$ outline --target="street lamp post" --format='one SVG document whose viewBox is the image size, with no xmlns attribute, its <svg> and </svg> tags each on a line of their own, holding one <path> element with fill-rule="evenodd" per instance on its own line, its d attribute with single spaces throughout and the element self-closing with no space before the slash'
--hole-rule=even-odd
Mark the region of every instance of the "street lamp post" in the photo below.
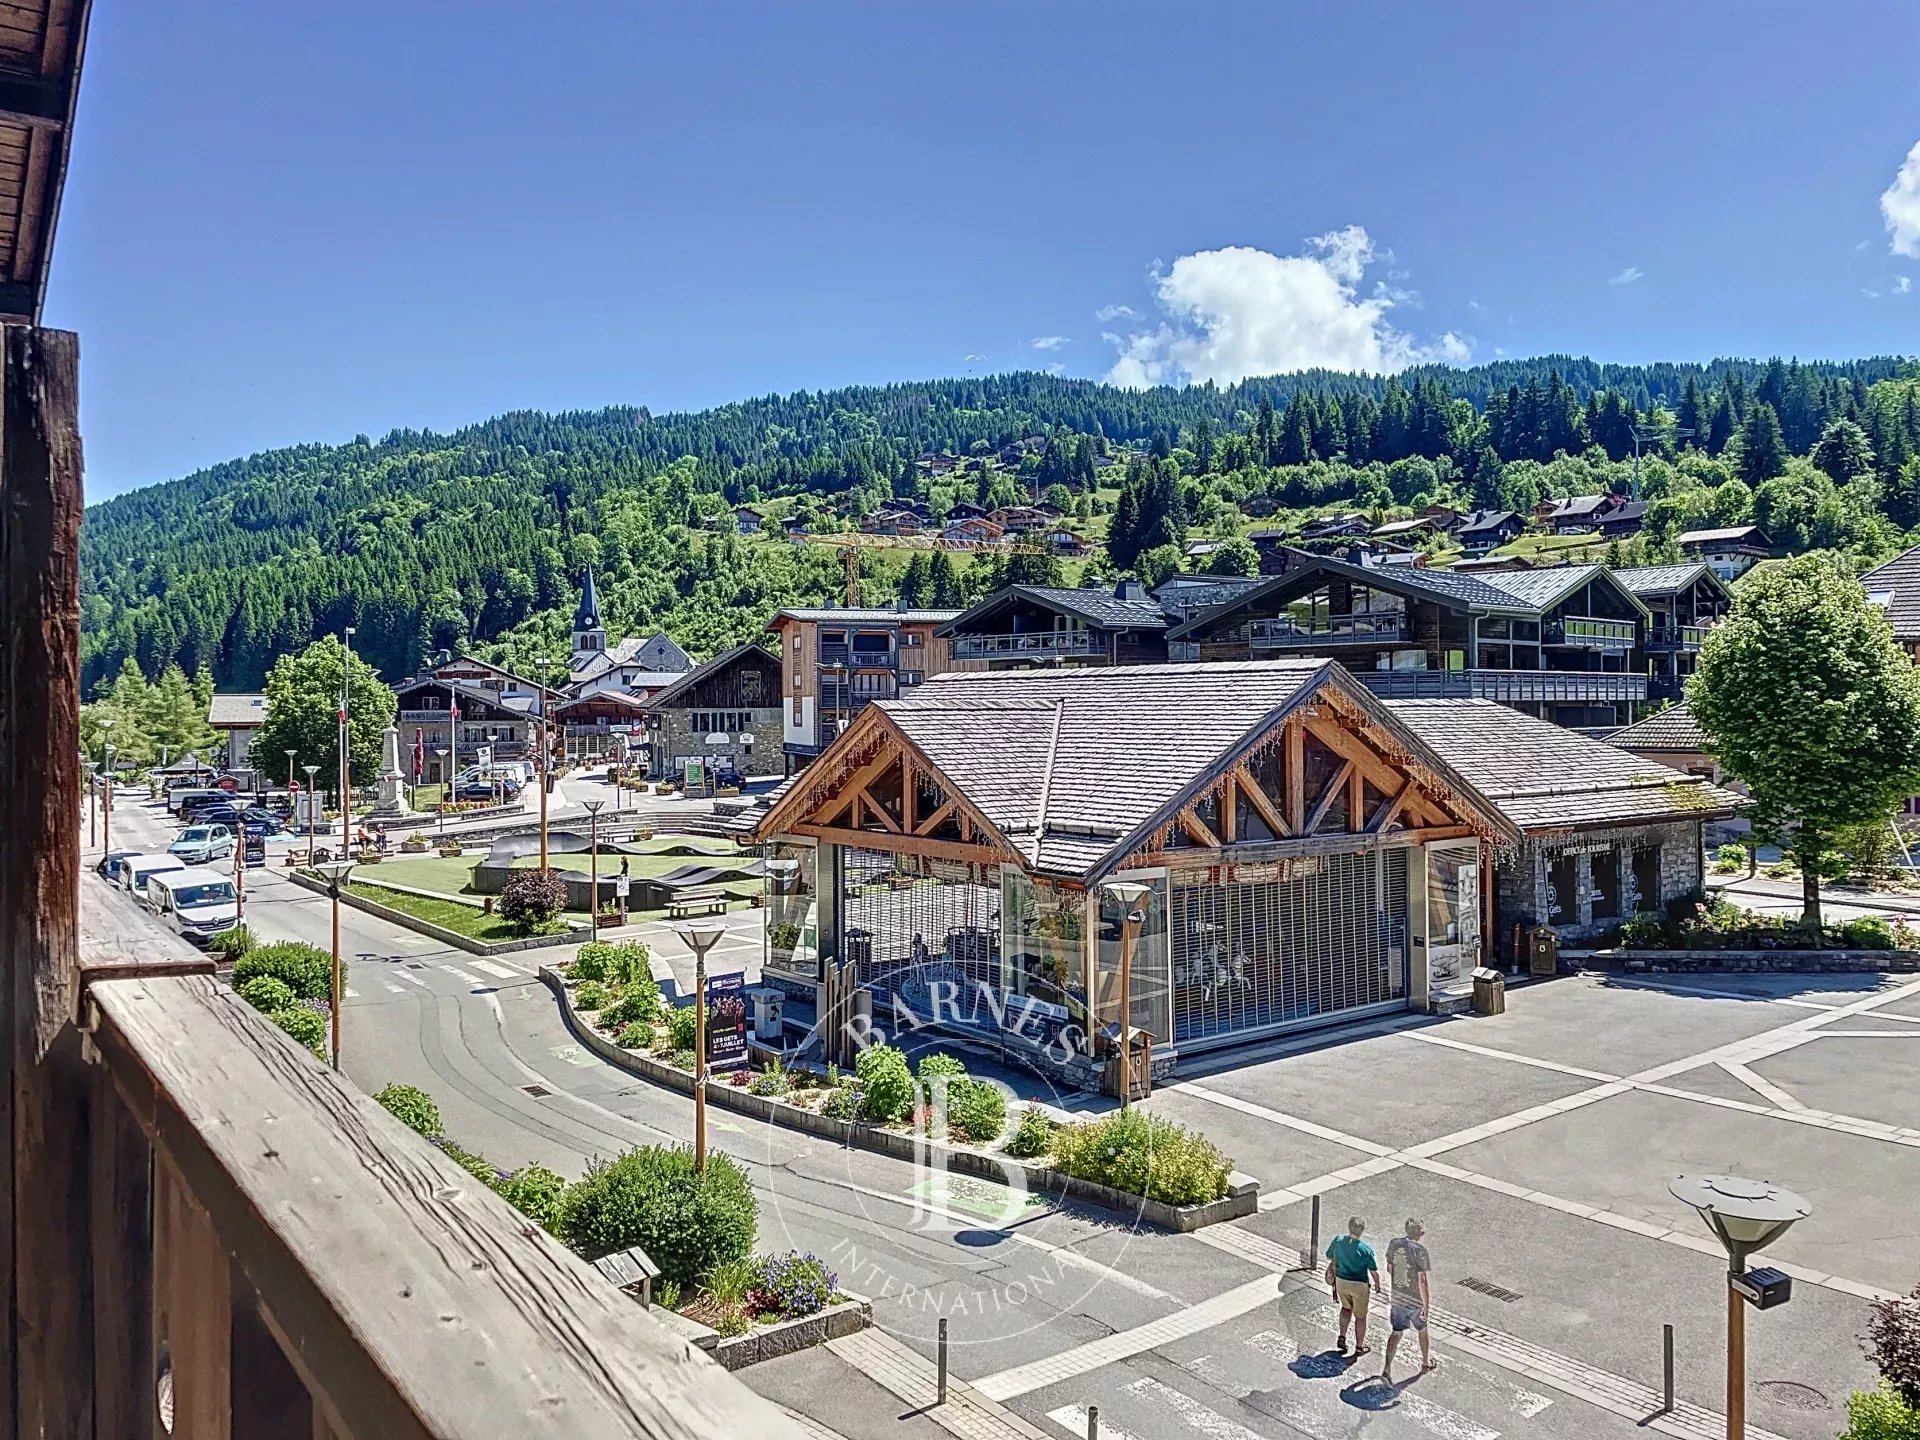
<svg viewBox="0 0 1920 1440">
<path fill-rule="evenodd" d="M 543 699 L 542 714 L 537 718 L 537 731 L 539 750 L 539 764 L 536 778 L 540 787 L 539 802 L 540 868 L 544 871 L 549 867 L 548 834 L 548 791 L 550 758 Z"/>
<path fill-rule="evenodd" d="M 114 747 L 110 743 L 105 746 L 105 771 L 103 779 L 102 850 L 111 851 L 111 827 Z"/>
<path fill-rule="evenodd" d="M 449 751 L 446 747 L 435 747 L 435 752 L 442 775 L 442 792 L 438 808 L 439 817 L 438 830 L 444 836 L 446 808 L 452 789 L 451 778 L 448 770 L 447 759 Z"/>
<path fill-rule="evenodd" d="M 1750 1257 L 1784 1235 L 1791 1226 L 1811 1213 L 1811 1205 L 1804 1198 L 1770 1182 L 1725 1175 L 1678 1177 L 1669 1185 L 1670 1193 L 1697 1211 L 1727 1252 L 1729 1263 L 1727 1293 L 1726 1440 L 1745 1440 L 1745 1387 L 1744 1298 L 1741 1284 Z"/>
<path fill-rule="evenodd" d="M 308 765 L 303 767 L 308 779 L 307 799 L 308 815 L 308 837 L 309 841 L 308 862 L 312 863 L 315 840 L 317 805 L 316 777 L 318 765 Z"/>
<path fill-rule="evenodd" d="M 342 981 L 340 934 L 340 888 L 354 867 L 354 862 L 344 856 L 314 867 L 327 883 L 331 906 L 331 955 L 330 1050 L 332 1067 L 338 1071 L 340 1065 Z"/>
<path fill-rule="evenodd" d="M 704 1174 L 706 1159 L 706 1097 L 707 1077 L 706 956 L 726 931 L 717 920 L 692 922 L 676 927 L 675 931 L 695 956 L 694 1002 L 696 1009 L 694 1041 L 695 1153 L 696 1174 Z"/>
<path fill-rule="evenodd" d="M 603 800 L 590 800 L 584 803 L 590 815 L 590 939 L 597 941 L 598 907 L 597 830 L 597 818 L 605 803 Z"/>
<path fill-rule="evenodd" d="M 1152 887 L 1145 882 L 1109 881 L 1101 887 L 1104 894 L 1123 908 L 1121 937 L 1119 1003 L 1121 1015 L 1120 1030 L 1121 1063 L 1120 1067 L 1119 1098 L 1123 1109 L 1130 1106 L 1133 1083 L 1131 1004 L 1131 967 L 1133 951 L 1139 927 L 1144 921 L 1144 912 L 1139 908 L 1150 894 Z"/>
<path fill-rule="evenodd" d="M 341 822 L 342 826 L 342 856 L 351 854 L 350 749 L 350 686 L 352 655 L 351 643 L 357 629 L 350 625 L 343 628 L 344 656 L 339 721 Z"/>
<path fill-rule="evenodd" d="M 288 788 L 291 796 L 295 781 L 295 761 L 297 753 L 296 749 L 287 749 L 285 753 L 288 760 Z"/>
</svg>

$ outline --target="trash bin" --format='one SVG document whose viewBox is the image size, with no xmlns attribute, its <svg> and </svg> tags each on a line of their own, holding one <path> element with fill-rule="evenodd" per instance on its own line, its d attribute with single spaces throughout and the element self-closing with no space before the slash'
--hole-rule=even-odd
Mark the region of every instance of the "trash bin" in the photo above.
<svg viewBox="0 0 1920 1440">
<path fill-rule="evenodd" d="M 1476 968 L 1473 972 L 1473 1003 L 1475 1014 L 1483 1016 L 1502 1014 L 1505 1008 L 1505 978 L 1498 970 L 1485 966 Z"/>
<path fill-rule="evenodd" d="M 1529 932 L 1529 971 L 1532 976 L 1555 976 L 1558 972 L 1558 934 L 1552 927 L 1539 926 Z"/>
</svg>

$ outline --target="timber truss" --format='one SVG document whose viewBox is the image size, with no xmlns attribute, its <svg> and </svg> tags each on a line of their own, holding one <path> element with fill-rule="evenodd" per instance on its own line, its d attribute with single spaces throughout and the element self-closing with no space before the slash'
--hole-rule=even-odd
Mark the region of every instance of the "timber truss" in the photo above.
<svg viewBox="0 0 1920 1440">
<path fill-rule="evenodd" d="M 792 834 L 832 843 L 976 864 L 1020 860 L 1012 844 L 876 709 L 870 708 L 855 722 L 857 736 L 807 769 L 793 787 L 771 807 L 756 829 L 761 835 Z"/>
<path fill-rule="evenodd" d="M 1507 826 L 1467 789 L 1448 776 L 1361 703 L 1332 686 L 1324 686 L 1237 754 L 1214 778 L 1203 782 L 1149 831 L 1118 868 L 1158 865 L 1202 851 L 1250 843 L 1326 847 L 1338 837 L 1395 835 L 1418 843 L 1478 837 L 1503 846 L 1514 843 Z"/>
</svg>

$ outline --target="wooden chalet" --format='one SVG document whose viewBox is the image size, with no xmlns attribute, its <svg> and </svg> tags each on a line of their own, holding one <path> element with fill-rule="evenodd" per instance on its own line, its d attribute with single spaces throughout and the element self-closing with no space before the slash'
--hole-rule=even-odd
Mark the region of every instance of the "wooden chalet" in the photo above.
<svg viewBox="0 0 1920 1440">
<path fill-rule="evenodd" d="M 778 773 L 782 756 L 781 657 L 751 641 L 716 656 L 655 693 L 646 704 L 646 736 L 651 773 L 662 778 L 678 774 L 687 759 L 732 763 L 747 775 Z"/>
<path fill-rule="evenodd" d="M 1514 512 L 1503 510 L 1479 510 L 1463 516 L 1452 532 L 1468 555 L 1483 555 L 1514 540 L 1525 530 L 1525 519 Z"/>
<path fill-rule="evenodd" d="M 788 770 L 807 764 L 867 704 L 901 694 L 951 666 L 950 644 L 938 635 L 939 627 L 957 617 L 958 610 L 914 608 L 791 607 L 778 612 L 768 624 L 779 652 L 783 678 L 778 691 L 784 708 L 782 746 Z"/>
<path fill-rule="evenodd" d="M 1731 581 L 1773 555 L 1771 539 L 1755 525 L 1743 525 L 1687 531 L 1676 537 L 1676 542 L 1684 556 L 1706 563 L 1721 579 Z"/>
<path fill-rule="evenodd" d="M 566 764 L 590 764 L 625 759 L 631 749 L 646 747 L 647 697 L 621 689 L 602 689 L 555 702 L 550 713 L 555 749 Z"/>
<path fill-rule="evenodd" d="M 0 1030 L 6 1166 L 0 1218 L 0 1425 L 9 1436 L 51 1440 L 395 1440 L 552 1434 L 581 1440 L 798 1438 L 792 1419 L 751 1393 L 464 1170 L 241 1000 L 203 955 L 83 873 L 83 794 L 79 745 L 81 460 L 76 336 L 38 325 L 89 17 L 87 0 L 10 0 L 0 18 L 0 580 L 0 761 L 4 762 L 9 823 L 0 828 Z"/>
<path fill-rule="evenodd" d="M 1920 546 L 1916 546 L 1862 574 L 1860 579 L 1870 602 L 1880 608 L 1893 630 L 1896 639 L 1909 656 L 1920 662 Z"/>
<path fill-rule="evenodd" d="M 835 1009 L 849 985 L 868 993 L 875 1017 L 910 1015 L 982 1034 L 1063 1081 L 1093 1088 L 1119 1019 L 1119 909 L 1102 895 L 1103 881 L 1137 878 L 1152 887 L 1131 968 L 1132 1026 L 1151 1034 L 1156 1073 L 1195 1050 L 1332 1020 L 1425 1006 L 1434 985 L 1457 985 L 1479 959 L 1491 901 L 1489 854 L 1520 836 L 1452 767 L 1334 662 L 1300 658 L 1237 664 L 951 674 L 865 710 L 813 765 L 744 819 L 741 828 L 793 872 L 771 898 L 764 977 Z"/>
<path fill-rule="evenodd" d="M 1308 557 L 1282 574 L 1170 629 L 1165 636 L 1173 660 L 1236 660 L 1280 653 L 1337 657 L 1368 687 L 1382 696 L 1486 698 L 1568 726 L 1616 726 L 1631 721 L 1631 708 L 1648 697 L 1648 677 L 1638 649 L 1649 609 L 1599 565 L 1469 574 L 1409 566 L 1367 567 L 1328 557 Z"/>
<path fill-rule="evenodd" d="M 994 592 L 952 620 L 936 633 L 950 641 L 956 666 L 978 668 L 1028 667 L 1036 664 L 1121 665 L 1152 663 L 1166 658 L 1165 634 L 1169 622 L 1166 612 L 1138 580 L 1123 580 L 1111 590 L 1093 587 L 1077 589 L 1016 585 Z"/>
<path fill-rule="evenodd" d="M 550 693 L 538 688 L 523 688 L 508 692 L 431 671 L 394 687 L 398 708 L 394 722 L 399 733 L 403 767 L 411 773 L 415 756 L 421 782 L 440 783 L 456 775 L 486 747 L 494 760 L 521 760 L 537 755 L 542 704 Z"/>
<path fill-rule="evenodd" d="M 1644 604 L 1650 614 L 1642 629 L 1641 647 L 1649 677 L 1649 699 L 1679 700 L 1686 678 L 1694 672 L 1707 631 L 1731 611 L 1732 595 L 1726 584 L 1704 561 L 1687 563 L 1615 569 L 1612 577 Z"/>
</svg>

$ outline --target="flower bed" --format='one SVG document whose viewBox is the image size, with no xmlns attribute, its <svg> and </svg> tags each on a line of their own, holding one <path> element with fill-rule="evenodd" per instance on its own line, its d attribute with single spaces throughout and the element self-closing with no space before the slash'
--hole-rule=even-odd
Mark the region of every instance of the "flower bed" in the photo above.
<svg viewBox="0 0 1920 1440">
<path fill-rule="evenodd" d="M 1643 911 L 1622 923 L 1618 937 L 1622 950 L 1797 950 L 1827 948 L 1892 951 L 1920 948 L 1920 933 L 1902 921 L 1891 925 L 1876 916 L 1826 924 L 1816 936 L 1795 916 L 1761 914 L 1744 910 L 1722 897 L 1709 902 L 1695 901 L 1673 905 L 1665 915 Z"/>
<path fill-rule="evenodd" d="M 874 1046 L 862 1052 L 855 1075 L 784 1067 L 777 1062 L 709 1077 L 708 1103 L 856 1146 L 919 1161 L 933 1148 L 947 1168 L 985 1179 L 1062 1192 L 1182 1232 L 1255 1212 L 1258 1182 L 1232 1171 L 1229 1161 L 1205 1138 L 1140 1111 L 1058 1126 L 1038 1106 L 1025 1106 L 1010 1128 L 1005 1092 L 994 1083 L 968 1075 L 960 1061 L 938 1052 L 921 1057 L 917 1071 L 892 1047 Z M 693 1089 L 693 1006 L 679 1007 L 653 1023 L 622 1022 L 613 1014 L 627 990 L 578 975 L 578 961 L 568 974 L 543 966 L 540 977 L 564 1000 L 563 1015 L 590 1048 L 619 1067 L 686 1093 Z"/>
</svg>

